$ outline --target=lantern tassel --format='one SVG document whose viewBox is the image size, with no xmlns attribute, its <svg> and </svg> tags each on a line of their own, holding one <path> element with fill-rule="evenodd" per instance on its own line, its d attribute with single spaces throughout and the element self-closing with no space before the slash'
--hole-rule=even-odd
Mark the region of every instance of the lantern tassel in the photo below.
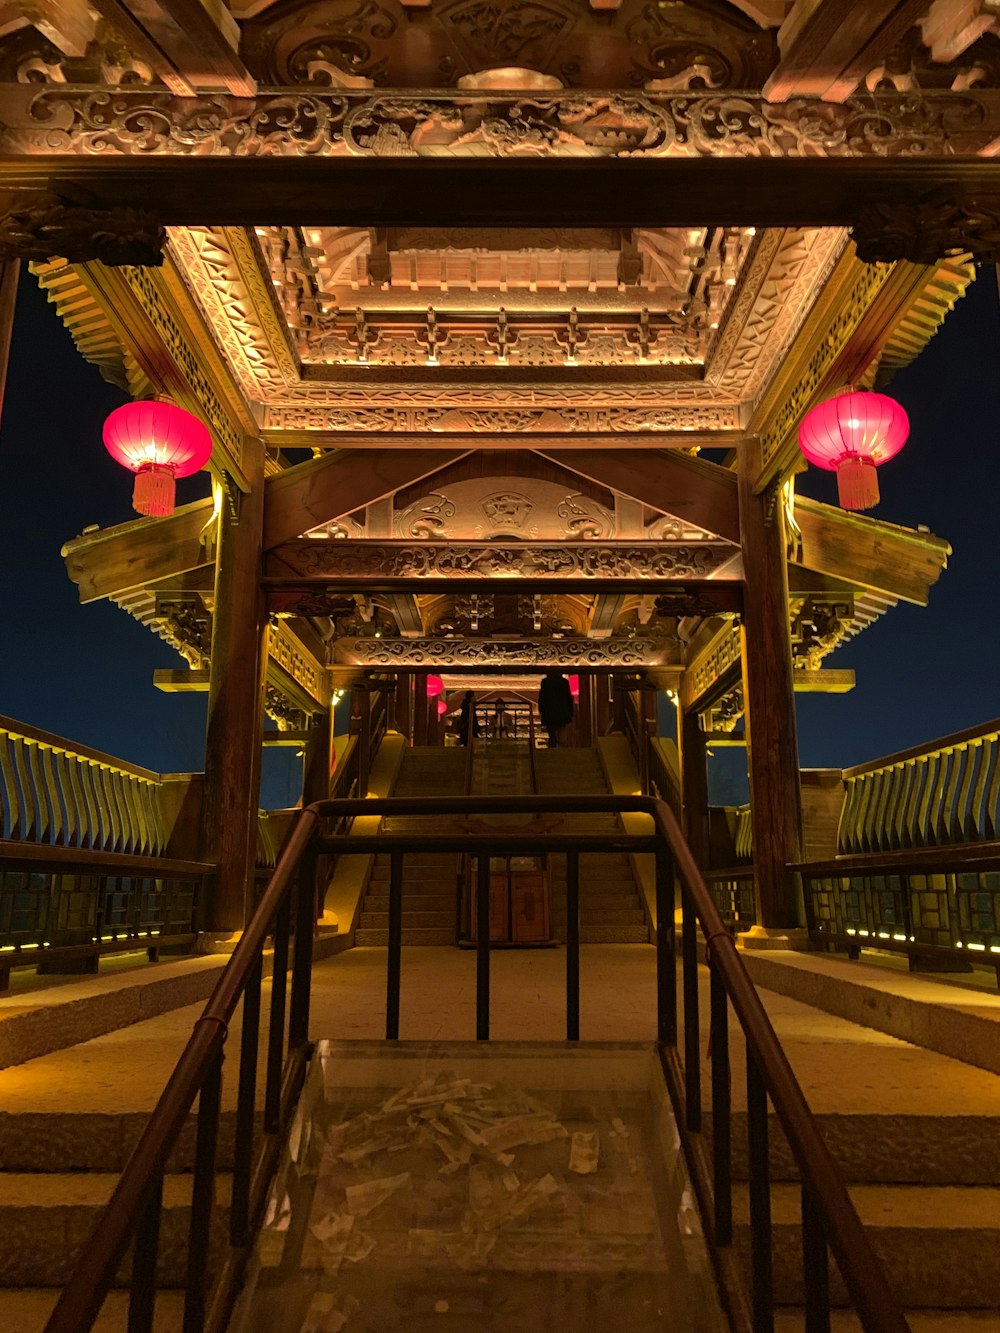
<svg viewBox="0 0 1000 1333">
<path fill-rule="evenodd" d="M 850 511 L 858 511 L 870 509 L 878 504 L 880 496 L 876 467 L 872 461 L 864 457 L 853 456 L 842 459 L 837 465 L 838 496 L 841 507 Z"/>
<path fill-rule="evenodd" d="M 171 469 L 156 463 L 143 464 L 134 476 L 133 509 L 142 515 L 156 517 L 167 516 L 173 513 L 175 505 L 175 479 Z"/>
</svg>

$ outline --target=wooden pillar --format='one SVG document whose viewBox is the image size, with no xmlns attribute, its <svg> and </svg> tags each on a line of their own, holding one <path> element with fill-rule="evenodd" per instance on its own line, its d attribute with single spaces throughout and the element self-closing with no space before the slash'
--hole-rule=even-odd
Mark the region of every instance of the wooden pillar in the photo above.
<svg viewBox="0 0 1000 1333">
<path fill-rule="evenodd" d="M 413 715 L 413 746 L 424 746 L 428 744 L 428 729 L 429 713 L 427 689 L 428 672 L 416 672 L 414 676 Z"/>
<path fill-rule="evenodd" d="M 678 739 L 679 743 L 681 796 L 684 834 L 698 866 L 703 870 L 709 868 L 709 814 L 706 741 L 696 711 L 684 712 L 679 711 Z"/>
<path fill-rule="evenodd" d="M 578 745 L 590 747 L 595 744 L 593 732 L 593 689 L 594 675 L 589 672 L 579 672 L 579 693 L 577 703 L 577 711 Z"/>
<path fill-rule="evenodd" d="M 368 787 L 371 738 L 371 695 L 367 682 L 360 682 L 352 687 L 352 710 L 351 731 L 358 736 L 358 762 L 357 795 L 362 798 L 367 795 Z"/>
<path fill-rule="evenodd" d="M 411 738 L 411 704 L 412 678 L 409 673 L 399 673 L 396 678 L 394 701 L 394 724 L 396 729 L 403 737 L 409 745 Z"/>
<path fill-rule="evenodd" d="M 750 781 L 753 848 L 757 887 L 759 924 L 773 929 L 799 926 L 799 898 L 795 878 L 785 867 L 801 859 L 802 835 L 801 799 L 788 608 L 785 525 L 781 490 L 775 486 L 755 495 L 750 479 L 758 474 L 759 444 L 749 440 L 741 450 L 739 477 L 739 509 L 745 583 L 742 640 L 744 710 Z"/>
<path fill-rule="evenodd" d="M 613 673 L 610 678 L 611 694 L 611 717 L 613 728 L 617 733 L 626 733 L 626 721 L 627 695 L 629 691 L 622 680 Z"/>
<path fill-rule="evenodd" d="M 305 768 L 303 786 L 303 806 L 328 798 L 330 788 L 333 727 L 332 708 L 312 717 L 306 749 Z"/>
<path fill-rule="evenodd" d="M 594 715 L 593 719 L 597 736 L 603 736 L 607 734 L 610 728 L 611 720 L 610 688 L 614 678 L 604 673 L 595 673 L 593 678 L 594 686 Z"/>
<path fill-rule="evenodd" d="M 262 742 L 264 667 L 266 660 L 266 611 L 260 580 L 263 511 L 264 450 L 261 441 L 248 439 L 244 451 L 244 469 L 252 489 L 239 497 L 235 522 L 224 504 L 218 523 L 218 530 L 205 763 L 205 787 L 201 823 L 202 857 L 218 864 L 215 891 L 205 920 L 208 930 L 232 932 L 242 928 L 252 909 Z"/>
</svg>

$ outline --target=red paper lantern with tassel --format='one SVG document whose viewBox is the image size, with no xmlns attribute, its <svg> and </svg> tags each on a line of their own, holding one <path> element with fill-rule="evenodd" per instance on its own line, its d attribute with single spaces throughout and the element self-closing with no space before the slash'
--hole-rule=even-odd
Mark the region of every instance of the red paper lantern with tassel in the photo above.
<svg viewBox="0 0 1000 1333">
<path fill-rule="evenodd" d="M 909 435 L 909 420 L 903 407 L 892 398 L 879 393 L 859 391 L 844 393 L 817 405 L 806 415 L 799 428 L 799 446 L 805 457 L 817 466 L 837 472 L 839 503 L 847 510 L 866 510 L 877 504 L 880 498 L 876 467 L 891 458 L 901 450 Z"/>
<path fill-rule="evenodd" d="M 208 429 L 198 418 L 171 403 L 163 401 L 137 401 L 126 404 L 112 412 L 104 423 L 103 441 L 112 457 L 135 474 L 133 507 L 138 513 L 148 516 L 167 516 L 173 512 L 175 503 L 175 478 L 190 475 L 202 468 L 211 456 L 212 442 Z"/>
</svg>

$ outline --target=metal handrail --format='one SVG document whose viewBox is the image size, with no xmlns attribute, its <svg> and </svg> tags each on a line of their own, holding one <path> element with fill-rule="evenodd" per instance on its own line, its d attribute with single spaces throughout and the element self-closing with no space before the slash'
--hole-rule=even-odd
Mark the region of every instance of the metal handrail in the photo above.
<svg viewBox="0 0 1000 1333">
<path fill-rule="evenodd" d="M 241 994 L 259 1001 L 261 957 L 266 937 L 276 923 L 275 985 L 282 978 L 278 1019 L 272 1004 L 265 1125 L 275 1142 L 304 1070 L 307 1040 L 312 930 L 310 877 L 317 854 L 376 847 L 390 854 L 390 937 L 387 984 L 386 1036 L 398 1036 L 403 857 L 406 850 L 463 850 L 477 854 L 477 904 L 481 920 L 488 919 L 490 854 L 499 845 L 527 853 L 560 850 L 567 855 L 567 886 L 578 887 L 580 851 L 647 850 L 656 852 L 658 1043 L 680 1123 L 687 1136 L 701 1132 L 700 1031 L 698 1021 L 698 923 L 706 939 L 711 976 L 713 1191 L 702 1199 L 717 1248 L 732 1243 L 728 1008 L 731 1004 L 746 1037 L 754 1330 L 773 1328 L 767 1100 L 773 1104 L 801 1176 L 808 1329 L 828 1328 L 827 1243 L 832 1250 L 865 1333 L 907 1333 L 908 1328 L 765 1010 L 667 804 L 649 797 L 437 798 L 319 802 L 304 809 L 255 915 L 218 983 L 104 1213 L 46 1327 L 46 1333 L 82 1333 L 90 1329 L 131 1237 L 137 1236 L 129 1330 L 144 1333 L 151 1328 L 160 1186 L 167 1158 L 195 1099 L 200 1097 L 185 1330 L 206 1328 L 207 1252 L 223 1041 Z M 498 834 L 319 836 L 320 821 L 370 815 L 565 813 L 641 812 L 652 817 L 653 835 Z M 245 1135 L 252 1141 L 257 1032 L 244 1011 L 232 1232 L 244 1258 L 267 1181 L 264 1168 L 255 1171 L 253 1197 L 247 1187 L 234 1197 L 242 1168 L 250 1177 Z M 287 946 L 292 883 L 298 870 L 297 940 L 284 1080 L 290 1095 L 279 1098 L 274 1039 L 284 1031 L 284 975 Z M 477 1037 L 489 1038 L 489 938 L 482 930 L 477 941 Z M 675 870 L 682 886 L 683 1033 L 678 1041 L 673 882 Z M 571 932 L 567 961 L 567 1029 L 579 1022 L 579 932 Z M 230 1298 L 243 1267 L 239 1262 L 222 1277 Z M 568 893 L 568 914 L 579 920 L 579 894 Z M 673 1068 L 680 1043 L 684 1049 L 683 1074 Z M 243 1077 L 248 1055 L 253 1061 L 250 1079 Z"/>
</svg>

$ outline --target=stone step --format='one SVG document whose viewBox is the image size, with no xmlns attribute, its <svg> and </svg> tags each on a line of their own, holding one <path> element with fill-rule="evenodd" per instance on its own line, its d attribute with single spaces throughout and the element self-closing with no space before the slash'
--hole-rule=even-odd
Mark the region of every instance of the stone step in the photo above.
<svg viewBox="0 0 1000 1333">
<path fill-rule="evenodd" d="M 42 1333 L 59 1295 L 59 1290 L 50 1288 L 20 1288 L 0 1291 L 0 1327 L 8 1333 Z M 182 1333 L 184 1293 L 176 1290 L 162 1290 L 157 1293 L 154 1315 L 153 1333 Z M 123 1291 L 111 1291 L 93 1325 L 93 1333 L 127 1333 L 128 1321 L 128 1293 Z"/>
<path fill-rule="evenodd" d="M 908 1308 L 963 1309 L 992 1309 L 995 1313 L 1000 1304 L 1000 1188 L 976 1186 L 857 1185 L 849 1191 L 876 1253 L 881 1257 L 897 1301 Z M 800 1191 L 796 1185 L 776 1185 L 771 1191 L 775 1289 L 788 1303 L 802 1304 L 803 1297 L 800 1225 Z M 743 1185 L 734 1191 L 737 1245 L 749 1265 L 748 1194 Z M 836 1305 L 848 1304 L 838 1273 L 832 1274 L 831 1298 Z"/>
<path fill-rule="evenodd" d="M 825 1141 L 848 1183 L 880 1185 L 976 1185 L 1000 1187 L 1000 1111 L 996 1116 L 875 1113 L 821 1113 L 816 1116 Z M 770 1171 L 774 1183 L 798 1180 L 798 1171 L 775 1114 L 769 1115 Z M 732 1113 L 732 1171 L 735 1179 L 747 1179 L 746 1124 L 745 1111 Z M 712 1120 L 707 1082 L 704 1089 L 703 1137 L 707 1147 L 711 1144 Z"/>
<path fill-rule="evenodd" d="M 118 1180 L 117 1174 L 93 1173 L 5 1173 L 0 1184 L 0 1287 L 49 1287 L 67 1282 L 81 1249 Z M 167 1175 L 164 1180 L 163 1207 L 160 1226 L 158 1282 L 173 1288 L 184 1284 L 192 1177 Z M 226 1240 L 224 1219 L 230 1192 L 230 1179 L 219 1177 L 214 1249 L 218 1259 Z M 118 1287 L 127 1282 L 128 1260 L 115 1280 Z"/>
<path fill-rule="evenodd" d="M 645 926 L 630 925 L 626 926 L 604 925 L 581 925 L 581 943 L 649 944 L 649 933 Z"/>
<path fill-rule="evenodd" d="M 99 1111 L 32 1111 L 0 1113 L 0 1172 L 9 1173 L 92 1172 L 120 1172 L 148 1122 L 148 1111 L 111 1112 Z M 175 1175 L 191 1171 L 194 1165 L 196 1116 L 192 1113 L 183 1127 L 167 1164 L 168 1174 Z M 235 1130 L 235 1110 L 223 1110 L 220 1117 L 217 1158 L 220 1171 L 231 1170 Z M 0 1175 L 0 1204 L 4 1199 L 4 1181 L 10 1177 Z"/>
<path fill-rule="evenodd" d="M 401 941 L 403 945 L 455 945 L 455 927 L 453 917 L 450 929 L 438 928 L 423 928 L 403 927 Z M 356 933 L 356 945 L 360 947 L 386 947 L 388 943 L 388 932 L 383 928 L 359 929 Z"/>
<path fill-rule="evenodd" d="M 423 911 L 455 911 L 456 893 L 428 893 L 424 894 L 412 893 L 407 885 L 404 889 L 404 913 L 412 910 Z M 364 901 L 363 910 L 369 912 L 389 912 L 389 900 L 388 893 L 377 893 L 369 892 Z"/>
<path fill-rule="evenodd" d="M 417 928 L 451 928 L 454 934 L 455 916 L 455 907 L 453 902 L 449 911 L 424 911 L 404 905 L 402 919 L 404 937 L 407 930 Z M 389 922 L 389 912 L 371 911 L 366 908 L 361 915 L 361 930 L 373 929 L 388 930 Z"/>
</svg>

